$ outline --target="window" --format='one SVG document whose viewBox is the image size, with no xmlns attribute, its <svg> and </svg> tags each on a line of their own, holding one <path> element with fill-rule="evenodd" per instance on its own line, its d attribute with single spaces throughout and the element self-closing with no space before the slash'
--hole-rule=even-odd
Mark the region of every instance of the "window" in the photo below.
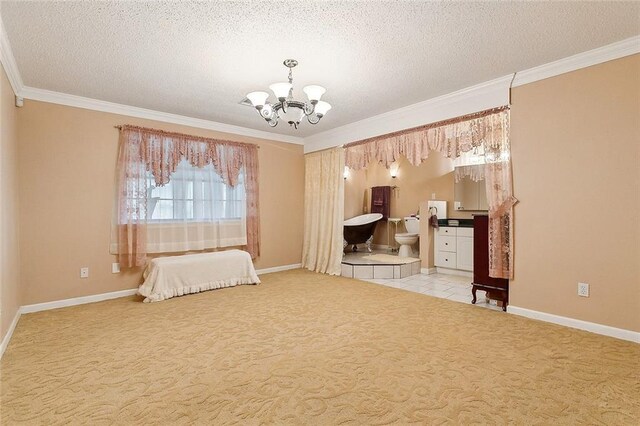
<svg viewBox="0 0 640 426">
<path fill-rule="evenodd" d="M 117 184 L 110 251 L 118 256 L 119 261 L 125 266 L 142 266 L 147 264 L 147 253 L 172 253 L 244 245 L 253 258 L 259 256 L 258 165 L 258 147 L 254 145 L 127 125 L 120 127 L 120 141 L 117 168 Z M 187 159 L 204 163 L 200 168 L 192 166 Z M 219 165 L 220 173 L 215 172 L 214 163 Z M 157 181 L 165 184 L 156 186 Z M 227 185 L 234 181 L 233 187 Z"/>
<path fill-rule="evenodd" d="M 245 204 L 245 196 L 244 173 L 240 173 L 236 187 L 227 186 L 211 165 L 201 168 L 194 167 L 184 159 L 178 165 L 169 182 L 163 186 L 156 187 L 154 178 L 149 171 L 147 178 L 147 200 L 149 223 L 155 223 L 181 221 L 207 222 L 232 219 L 239 219 L 244 216 Z"/>
</svg>

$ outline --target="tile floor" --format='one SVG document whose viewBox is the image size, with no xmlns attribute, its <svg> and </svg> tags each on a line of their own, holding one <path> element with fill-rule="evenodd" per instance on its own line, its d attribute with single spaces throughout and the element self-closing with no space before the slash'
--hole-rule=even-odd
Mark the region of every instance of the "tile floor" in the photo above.
<svg viewBox="0 0 640 426">
<path fill-rule="evenodd" d="M 429 275 L 423 274 L 419 274 L 400 279 L 363 279 L 366 281 L 378 284 L 432 296 L 446 299 L 457 302 L 471 304 L 472 297 L 471 290 L 471 278 L 453 275 L 435 273 Z M 483 291 L 477 291 L 477 299 L 476 306 L 490 309 L 502 312 L 502 308 L 493 304 L 488 302 Z"/>
<path fill-rule="evenodd" d="M 428 275 L 419 273 L 419 258 L 416 265 L 407 264 L 401 266 L 407 268 L 412 265 L 411 271 L 399 275 L 405 278 L 390 279 L 374 278 L 378 274 L 373 273 L 374 279 L 371 274 L 367 275 L 356 274 L 355 267 L 360 266 L 377 264 L 381 272 L 386 268 L 391 268 L 388 264 L 377 262 L 372 262 L 362 258 L 372 254 L 380 253 L 393 254 L 383 250 L 374 250 L 371 254 L 365 251 L 349 252 L 343 257 L 343 261 L 349 264 L 342 263 L 342 276 L 351 277 L 378 284 L 450 300 L 457 302 L 471 304 L 472 297 L 471 290 L 471 277 L 437 273 Z M 477 297 L 476 306 L 499 311 L 503 309 L 497 306 L 495 301 L 488 302 L 484 291 L 477 291 Z M 399 276 L 394 270 L 393 276 Z M 394 264 L 394 268 L 399 266 Z"/>
</svg>

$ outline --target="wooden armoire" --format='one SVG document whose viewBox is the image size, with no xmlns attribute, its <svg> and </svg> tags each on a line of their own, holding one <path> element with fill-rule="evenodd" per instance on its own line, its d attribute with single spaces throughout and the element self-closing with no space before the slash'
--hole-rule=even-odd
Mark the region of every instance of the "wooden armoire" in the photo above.
<svg viewBox="0 0 640 426">
<path fill-rule="evenodd" d="M 490 299 L 498 300 L 502 301 L 502 308 L 505 312 L 508 303 L 509 283 L 509 279 L 495 278 L 489 276 L 489 246 L 488 223 L 488 216 L 484 215 L 475 215 L 474 220 L 473 283 L 472 292 L 473 298 L 472 303 L 476 304 L 476 291 L 481 290 L 486 291 L 487 295 Z"/>
</svg>

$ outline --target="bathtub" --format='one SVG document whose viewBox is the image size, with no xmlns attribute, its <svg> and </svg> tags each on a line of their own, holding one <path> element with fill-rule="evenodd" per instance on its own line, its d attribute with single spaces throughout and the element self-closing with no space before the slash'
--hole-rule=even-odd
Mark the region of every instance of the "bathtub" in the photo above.
<svg viewBox="0 0 640 426">
<path fill-rule="evenodd" d="M 383 215 L 379 213 L 374 213 L 357 216 L 344 221 L 343 236 L 344 237 L 343 246 L 344 250 L 348 245 L 353 245 L 353 251 L 357 251 L 357 244 L 366 244 L 367 251 L 371 252 L 371 245 L 375 228 L 379 220 L 382 219 Z"/>
</svg>

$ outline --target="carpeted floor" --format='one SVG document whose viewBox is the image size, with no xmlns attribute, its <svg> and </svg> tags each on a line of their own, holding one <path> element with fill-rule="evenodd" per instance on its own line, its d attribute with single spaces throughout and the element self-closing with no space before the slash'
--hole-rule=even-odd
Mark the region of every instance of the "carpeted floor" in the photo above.
<svg viewBox="0 0 640 426">
<path fill-rule="evenodd" d="M 3 424 L 256 424 L 488 424 L 639 424 L 640 412 L 640 345 L 375 284 L 297 270 L 261 276 L 264 284 L 217 290 L 145 305 L 138 296 L 22 316 L 1 364 L 1 415 Z"/>
</svg>

